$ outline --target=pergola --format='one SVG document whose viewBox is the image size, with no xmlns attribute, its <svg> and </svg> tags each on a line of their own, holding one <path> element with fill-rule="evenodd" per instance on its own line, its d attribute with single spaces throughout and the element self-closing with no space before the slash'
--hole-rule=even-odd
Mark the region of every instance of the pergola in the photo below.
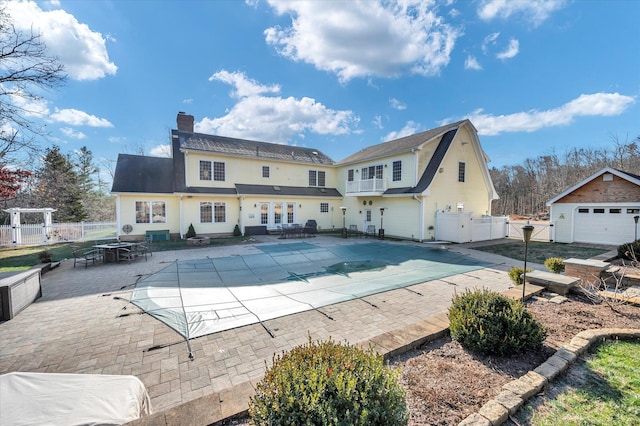
<svg viewBox="0 0 640 426">
<path fill-rule="evenodd" d="M 21 213 L 43 213 L 43 228 L 46 229 L 52 225 L 52 213 L 56 211 L 56 209 L 50 208 L 11 208 L 3 210 L 10 214 L 11 227 L 12 231 L 12 240 L 13 244 L 22 244 L 22 234 L 20 217 Z M 46 243 L 46 233 L 43 233 L 44 242 Z"/>
</svg>

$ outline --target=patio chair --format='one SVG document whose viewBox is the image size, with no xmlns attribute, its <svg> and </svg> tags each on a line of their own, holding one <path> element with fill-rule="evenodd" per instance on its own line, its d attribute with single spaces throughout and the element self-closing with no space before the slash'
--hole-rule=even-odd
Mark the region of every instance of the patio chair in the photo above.
<svg viewBox="0 0 640 426">
<path fill-rule="evenodd" d="M 375 225 L 368 225 L 366 229 L 365 235 L 367 236 L 376 237 L 376 229 Z"/>
<path fill-rule="evenodd" d="M 89 263 L 95 264 L 96 261 L 102 261 L 102 255 L 100 251 L 96 249 L 87 250 L 83 251 L 80 246 L 71 246 L 72 253 L 74 262 L 74 269 L 78 263 L 84 263 L 86 269 Z"/>
<path fill-rule="evenodd" d="M 152 258 L 153 254 L 152 246 L 153 244 L 153 236 L 151 235 L 145 237 L 144 245 L 146 249 L 146 251 Z"/>
<path fill-rule="evenodd" d="M 122 261 L 126 261 L 130 264 L 132 259 L 136 259 L 137 255 L 132 249 L 126 248 L 118 248 L 117 250 L 117 254 L 118 262 Z"/>
<path fill-rule="evenodd" d="M 145 243 L 139 243 L 135 244 L 132 246 L 132 250 L 136 256 L 144 256 L 145 261 L 147 261 L 147 253 L 151 253 L 149 246 Z"/>
<path fill-rule="evenodd" d="M 358 231 L 357 225 L 349 225 L 349 227 L 347 231 L 347 235 L 348 237 L 352 236 L 359 237 L 363 234 L 362 233 Z"/>
</svg>

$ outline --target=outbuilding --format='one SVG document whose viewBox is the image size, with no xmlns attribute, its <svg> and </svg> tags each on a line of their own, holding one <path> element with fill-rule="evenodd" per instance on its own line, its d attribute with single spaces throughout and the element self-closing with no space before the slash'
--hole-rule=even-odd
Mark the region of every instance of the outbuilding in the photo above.
<svg viewBox="0 0 640 426">
<path fill-rule="evenodd" d="M 554 227 L 554 241 L 564 243 L 574 242 L 608 244 L 617 245 L 630 242 L 638 238 L 638 220 L 640 216 L 640 176 L 609 167 L 605 167 L 547 202 L 550 209 L 550 219 Z"/>
</svg>

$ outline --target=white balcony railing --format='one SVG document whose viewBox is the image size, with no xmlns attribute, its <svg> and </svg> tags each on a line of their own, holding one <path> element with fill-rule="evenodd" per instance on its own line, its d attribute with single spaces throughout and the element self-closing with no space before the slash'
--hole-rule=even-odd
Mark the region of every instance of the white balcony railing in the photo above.
<svg viewBox="0 0 640 426">
<path fill-rule="evenodd" d="M 346 193 L 381 193 L 387 190 L 385 179 L 365 179 L 367 180 L 348 181 L 346 184 Z"/>
</svg>

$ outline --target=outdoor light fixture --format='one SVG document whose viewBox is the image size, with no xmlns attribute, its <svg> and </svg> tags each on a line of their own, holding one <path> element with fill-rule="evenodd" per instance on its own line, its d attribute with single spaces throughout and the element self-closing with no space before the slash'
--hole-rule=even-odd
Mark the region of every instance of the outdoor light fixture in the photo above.
<svg viewBox="0 0 640 426">
<path fill-rule="evenodd" d="M 522 302 L 525 303 L 525 294 L 526 278 L 527 262 L 528 244 L 531 238 L 535 226 L 530 225 L 526 225 L 522 227 L 523 233 L 523 241 L 525 242 L 524 265 L 523 280 L 523 284 Z"/>
<path fill-rule="evenodd" d="M 347 207 L 343 206 L 340 207 L 343 215 L 343 220 L 342 237 L 345 238 L 347 237 L 346 224 L 346 213 Z"/>
<path fill-rule="evenodd" d="M 381 218 L 381 223 L 379 231 L 379 239 L 384 239 L 384 235 L 383 220 L 383 216 L 385 208 L 383 207 L 380 208 Z"/>
<path fill-rule="evenodd" d="M 638 228 L 638 222 L 640 218 L 640 216 L 637 215 L 633 217 L 635 224 L 635 232 L 634 241 L 637 241 L 638 239 L 638 232 L 637 234 Z"/>
</svg>

